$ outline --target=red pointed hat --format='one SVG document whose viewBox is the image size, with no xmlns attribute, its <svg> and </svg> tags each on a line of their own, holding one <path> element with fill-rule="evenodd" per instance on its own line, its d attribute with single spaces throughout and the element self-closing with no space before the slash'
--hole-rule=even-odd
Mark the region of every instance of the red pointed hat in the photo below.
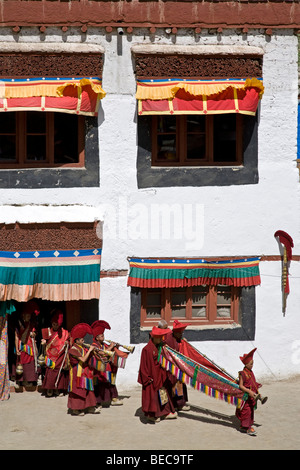
<svg viewBox="0 0 300 470">
<path fill-rule="evenodd" d="M 169 328 L 167 328 L 166 329 L 155 327 L 157 326 L 153 326 L 152 331 L 150 333 L 151 336 L 154 337 L 160 337 L 165 335 L 172 332 L 171 331 Z"/>
<path fill-rule="evenodd" d="M 31 300 L 30 300 L 28 301 L 27 301 L 23 309 L 23 312 L 21 313 L 29 314 L 33 314 L 33 312 L 36 316 L 39 315 L 40 311 L 40 309 L 38 305 L 35 301 Z"/>
<path fill-rule="evenodd" d="M 93 332 L 91 326 L 86 323 L 79 323 L 72 328 L 71 333 L 71 338 L 74 340 L 80 338 L 85 338 L 83 337 L 87 334 L 91 334 L 92 336 Z"/>
<path fill-rule="evenodd" d="M 258 349 L 256 348 L 253 349 L 253 350 L 248 353 L 243 355 L 242 357 L 240 356 L 241 361 L 246 365 L 248 363 L 252 360 L 254 352 Z"/>
<path fill-rule="evenodd" d="M 58 310 L 53 310 L 51 313 L 51 322 L 56 322 L 61 326 L 63 322 L 63 315 L 62 311 Z"/>
<path fill-rule="evenodd" d="M 173 331 L 181 331 L 182 329 L 182 331 L 188 326 L 192 324 L 188 323 L 181 323 L 177 320 L 175 320 L 173 324 Z"/>
<path fill-rule="evenodd" d="M 93 331 L 93 336 L 95 337 L 99 335 L 99 334 L 103 334 L 104 330 L 107 329 L 111 329 L 110 324 L 103 320 L 98 320 L 94 322 L 93 322 L 91 326 Z"/>
</svg>

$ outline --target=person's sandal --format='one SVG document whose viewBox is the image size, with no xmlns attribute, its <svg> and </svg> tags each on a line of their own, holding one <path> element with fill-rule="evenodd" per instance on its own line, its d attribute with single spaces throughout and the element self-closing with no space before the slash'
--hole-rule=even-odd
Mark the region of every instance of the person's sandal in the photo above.
<svg viewBox="0 0 300 470">
<path fill-rule="evenodd" d="M 251 436 L 256 436 L 257 434 L 255 430 L 253 429 L 255 428 L 250 428 L 247 430 L 247 434 Z"/>
</svg>

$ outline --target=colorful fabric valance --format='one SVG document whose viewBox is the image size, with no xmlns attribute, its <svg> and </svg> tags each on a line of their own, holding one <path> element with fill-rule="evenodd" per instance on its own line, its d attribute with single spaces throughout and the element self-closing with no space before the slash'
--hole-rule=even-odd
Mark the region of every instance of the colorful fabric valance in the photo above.
<svg viewBox="0 0 300 470">
<path fill-rule="evenodd" d="M 260 284 L 259 262 L 260 258 L 256 258 L 209 261 L 202 259 L 143 259 L 133 258 L 129 260 L 130 268 L 128 283 L 129 286 L 144 288 L 170 288 L 194 286 L 205 285 L 227 285 L 239 287 L 254 286 Z"/>
<path fill-rule="evenodd" d="M 32 298 L 38 298 L 55 301 L 86 300 L 100 297 L 100 273 L 101 249 L 90 249 L 81 250 L 65 250 L 14 252 L 0 252 L 0 301 L 10 300 L 23 301 L 27 301 Z"/>
<path fill-rule="evenodd" d="M 29 78 L 27 79 L 5 79 L 0 81 L 0 112 L 29 110 L 34 111 L 50 111 L 70 113 L 80 115 L 95 116 L 97 115 L 100 101 L 106 94 L 102 88 L 100 78 Z"/>
<path fill-rule="evenodd" d="M 262 80 L 256 78 L 248 79 L 201 80 L 177 79 L 158 79 L 138 80 L 136 97 L 138 101 L 138 111 L 139 115 L 171 114 L 214 114 L 239 113 L 251 115 L 255 115 L 259 101 L 264 91 Z"/>
</svg>

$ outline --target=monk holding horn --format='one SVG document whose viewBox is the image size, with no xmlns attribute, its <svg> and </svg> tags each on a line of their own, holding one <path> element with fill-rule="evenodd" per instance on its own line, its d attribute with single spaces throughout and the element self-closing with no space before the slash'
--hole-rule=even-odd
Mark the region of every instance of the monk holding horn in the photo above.
<svg viewBox="0 0 300 470">
<path fill-rule="evenodd" d="M 118 368 L 112 361 L 112 356 L 107 354 L 111 352 L 116 352 L 117 347 L 117 343 L 111 342 L 109 345 L 105 343 L 105 338 L 104 333 L 106 329 L 110 330 L 111 328 L 108 322 L 101 320 L 97 320 L 91 325 L 93 333 L 93 346 L 95 347 L 94 354 L 96 361 L 91 360 L 91 364 L 95 367 L 94 375 L 95 390 L 95 394 L 97 402 L 97 406 L 103 406 L 105 407 L 123 405 L 123 401 L 119 399 L 118 392 L 116 385 L 116 379 Z M 101 361 L 103 366 L 101 368 Z M 123 353 L 127 356 L 128 354 Z"/>
<path fill-rule="evenodd" d="M 70 377 L 70 389 L 68 399 L 68 412 L 74 416 L 84 415 L 86 413 L 95 413 L 96 407 L 96 401 L 93 384 L 93 369 L 89 366 L 88 361 L 91 354 L 94 349 L 94 345 L 87 348 L 83 346 L 84 342 L 84 337 L 88 334 L 92 334 L 92 330 L 89 324 L 84 323 L 80 323 L 73 327 L 70 333 L 72 345 L 69 351 Z"/>
</svg>

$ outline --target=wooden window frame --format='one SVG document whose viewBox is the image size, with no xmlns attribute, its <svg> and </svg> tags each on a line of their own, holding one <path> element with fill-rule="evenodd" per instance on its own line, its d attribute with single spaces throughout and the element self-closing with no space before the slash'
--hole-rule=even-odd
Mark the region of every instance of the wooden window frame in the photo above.
<svg viewBox="0 0 300 470">
<path fill-rule="evenodd" d="M 161 116 L 153 115 L 152 118 L 152 166 L 168 167 L 169 166 L 239 166 L 243 164 L 243 122 L 242 115 L 236 112 L 236 160 L 230 162 L 214 161 L 214 115 L 206 115 L 205 118 L 205 132 L 207 137 L 206 141 L 205 158 L 201 159 L 188 160 L 186 156 L 187 154 L 187 115 L 176 115 L 176 153 L 179 157 L 177 161 L 162 161 L 157 158 L 158 150 L 158 135 L 162 134 L 157 132 L 158 126 L 158 118 Z"/>
<path fill-rule="evenodd" d="M 37 133 L 34 135 L 46 135 L 46 160 L 42 161 L 32 161 L 26 160 L 26 136 L 34 133 L 26 133 L 26 111 L 15 111 L 16 117 L 16 157 L 17 161 L 11 162 L 7 160 L 7 161 L 0 162 L 0 169 L 39 168 L 63 168 L 61 167 L 81 168 L 85 166 L 85 153 L 84 146 L 85 138 L 85 120 L 84 116 L 77 116 L 78 120 L 78 147 L 79 151 L 78 158 L 78 162 L 72 163 L 55 163 L 54 146 L 54 118 L 55 112 L 46 112 L 46 133 Z M 1 133 L 0 129 L 0 135 L 9 135 L 9 133 Z"/>
<path fill-rule="evenodd" d="M 208 325 L 219 326 L 235 324 L 239 324 L 239 312 L 241 289 L 237 287 L 231 286 L 231 294 L 230 317 L 222 318 L 217 318 L 217 298 L 218 286 L 207 286 L 208 290 L 206 301 L 206 316 L 204 317 L 192 318 L 192 287 L 185 287 L 186 295 L 186 312 L 185 317 L 172 317 L 171 298 L 172 288 L 152 289 L 161 291 L 161 316 L 151 319 L 147 318 L 147 299 L 148 289 L 146 288 L 141 290 L 141 327 L 148 327 L 157 326 L 157 324 L 161 319 L 165 319 L 170 327 L 172 326 L 174 320 L 177 319 L 180 321 L 189 323 L 193 326 L 204 326 Z M 172 290 L 176 291 L 176 287 Z"/>
</svg>

